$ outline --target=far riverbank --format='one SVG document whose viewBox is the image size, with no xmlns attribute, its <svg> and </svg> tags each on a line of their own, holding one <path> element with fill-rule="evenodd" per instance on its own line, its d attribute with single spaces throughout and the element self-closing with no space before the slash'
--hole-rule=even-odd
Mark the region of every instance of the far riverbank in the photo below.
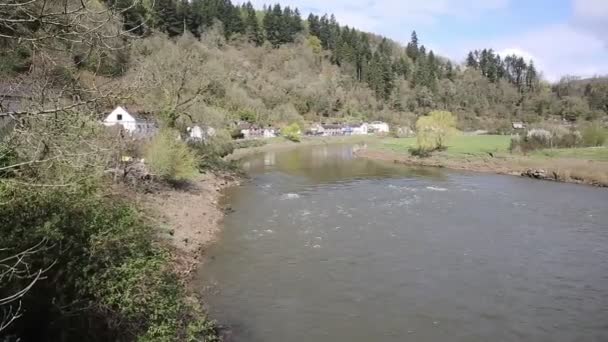
<svg viewBox="0 0 608 342">
<path fill-rule="evenodd" d="M 525 155 L 508 152 L 509 136 L 460 136 L 449 141 L 447 151 L 437 152 L 428 157 L 422 158 L 410 155 L 408 149 L 415 145 L 415 138 L 402 139 L 390 138 L 375 141 L 369 144 L 366 149 L 362 149 L 357 152 L 358 157 L 394 162 L 400 164 L 420 166 L 439 167 L 462 170 L 520 176 L 554 181 L 592 185 L 602 187 L 608 187 L 608 147 L 561 149 L 544 150 L 538 151 Z"/>
</svg>

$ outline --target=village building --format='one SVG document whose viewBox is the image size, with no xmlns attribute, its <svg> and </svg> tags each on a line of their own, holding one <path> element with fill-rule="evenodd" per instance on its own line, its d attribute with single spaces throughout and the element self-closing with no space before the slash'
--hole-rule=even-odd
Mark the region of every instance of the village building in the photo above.
<svg viewBox="0 0 608 342">
<path fill-rule="evenodd" d="M 525 129 L 525 124 L 522 122 L 513 122 L 512 125 L 513 129 Z"/>
<path fill-rule="evenodd" d="M 204 142 L 216 135 L 216 131 L 213 127 L 202 125 L 196 125 L 187 128 L 188 136 L 188 141 L 200 142 Z"/>
<path fill-rule="evenodd" d="M 152 136 L 157 132 L 158 128 L 155 122 L 144 118 L 133 112 L 128 112 L 125 108 L 118 106 L 104 119 L 103 124 L 108 127 L 115 126 L 120 126 L 131 135 L 138 136 Z"/>
<path fill-rule="evenodd" d="M 275 128 L 270 126 L 266 127 L 261 127 L 257 125 L 249 123 L 240 123 L 238 126 L 238 130 L 244 139 L 272 138 L 278 136 L 278 130 Z"/>
<path fill-rule="evenodd" d="M 314 123 L 316 124 L 312 124 L 309 129 L 306 133 L 306 135 L 313 136 L 322 136 L 324 133 L 324 129 L 322 125 L 318 123 Z"/>
<path fill-rule="evenodd" d="M 390 132 L 390 128 L 388 124 L 388 123 L 383 122 L 379 121 L 375 121 L 371 123 L 370 122 L 368 130 L 370 133 L 381 134 L 387 134 Z"/>
<path fill-rule="evenodd" d="M 359 125 L 352 125 L 348 127 L 349 129 L 348 131 L 350 135 L 367 135 L 369 132 L 369 126 L 367 123 L 363 123 Z"/>
<path fill-rule="evenodd" d="M 338 124 L 327 124 L 322 126 L 323 131 L 322 135 L 325 136 L 340 136 L 345 134 L 345 131 L 343 126 Z"/>
</svg>

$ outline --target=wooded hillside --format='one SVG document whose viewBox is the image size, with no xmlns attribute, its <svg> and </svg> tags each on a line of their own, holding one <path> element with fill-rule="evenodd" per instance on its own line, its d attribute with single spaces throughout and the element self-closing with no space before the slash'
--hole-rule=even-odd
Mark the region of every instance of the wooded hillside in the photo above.
<svg viewBox="0 0 608 342">
<path fill-rule="evenodd" d="M 508 127 L 511 121 L 539 122 L 545 120 L 594 120 L 606 117 L 608 110 L 608 82 L 601 79 L 586 83 L 584 89 L 570 77 L 554 85 L 541 79 L 542 71 L 536 70 L 534 63 L 519 56 L 500 56 L 490 49 L 472 51 L 460 61 L 452 61 L 434 54 L 414 32 L 405 47 L 389 39 L 340 25 L 333 15 L 310 15 L 304 20 L 297 8 L 283 7 L 278 4 L 256 9 L 250 3 L 235 5 L 229 0 L 200 0 L 186 1 L 160 0 L 153 5 L 146 1 L 133 3 L 129 0 L 110 0 L 105 4 L 120 11 L 125 32 L 134 37 L 115 40 L 116 49 L 97 55 L 75 44 L 70 44 L 60 75 L 67 81 L 82 77 L 83 70 L 144 90 L 130 99 L 154 112 L 178 111 L 177 116 L 226 124 L 240 118 L 265 123 L 288 123 L 292 121 L 315 120 L 329 121 L 382 119 L 396 124 L 412 126 L 416 117 L 437 109 L 452 111 L 458 116 L 461 128 L 499 130 Z M 36 56 L 26 45 L 3 39 L 3 61 L 0 69 L 6 75 L 27 75 Z M 172 83 L 181 72 L 187 80 L 179 89 L 166 90 Z M 176 92 L 190 94 L 192 98 L 186 105 L 175 104 Z M 14 25 L 1 24 L 3 33 L 14 31 Z M 164 96 L 150 96 L 149 84 Z M 155 71 L 154 65 L 164 65 Z M 137 82 L 152 77 L 141 84 Z"/>
</svg>

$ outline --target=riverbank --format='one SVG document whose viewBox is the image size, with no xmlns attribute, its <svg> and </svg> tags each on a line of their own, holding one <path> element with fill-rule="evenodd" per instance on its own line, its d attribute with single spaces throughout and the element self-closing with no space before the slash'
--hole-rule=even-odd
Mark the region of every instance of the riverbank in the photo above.
<svg viewBox="0 0 608 342">
<path fill-rule="evenodd" d="M 204 255 L 204 249 L 216 240 L 218 234 L 221 230 L 221 222 L 224 216 L 224 211 L 220 203 L 223 189 L 239 185 L 240 181 L 233 173 L 208 173 L 199 175 L 194 181 L 180 187 L 166 187 L 151 193 L 140 195 L 139 199 L 146 210 L 150 213 L 149 218 L 161 229 L 160 236 L 171 247 L 175 268 L 183 283 L 188 284 L 194 271 L 200 264 Z"/>
<path fill-rule="evenodd" d="M 372 142 L 368 147 L 357 152 L 359 157 L 417 166 L 442 167 L 453 169 L 529 177 L 539 179 L 591 185 L 603 187 L 608 187 L 608 148 L 604 147 L 561 150 L 543 150 L 528 155 L 512 154 L 508 152 L 509 137 L 503 136 L 480 136 L 468 137 L 464 136 L 453 140 L 447 150 L 442 152 L 437 152 L 426 158 L 412 156 L 407 150 L 415 144 L 415 139 L 401 139 L 389 138 Z"/>
</svg>

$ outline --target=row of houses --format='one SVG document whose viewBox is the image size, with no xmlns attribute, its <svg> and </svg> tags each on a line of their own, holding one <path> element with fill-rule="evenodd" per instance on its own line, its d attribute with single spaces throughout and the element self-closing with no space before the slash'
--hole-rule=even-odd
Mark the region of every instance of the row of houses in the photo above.
<svg viewBox="0 0 608 342">
<path fill-rule="evenodd" d="M 158 130 L 158 126 L 155 121 L 148 119 L 150 117 L 144 113 L 133 111 L 129 111 L 124 107 L 118 105 L 103 121 L 104 126 L 120 126 L 126 131 L 133 136 L 142 137 L 153 136 Z M 390 127 L 386 122 L 375 121 L 370 123 L 352 124 L 348 125 L 336 124 L 313 124 L 305 134 L 312 136 L 343 136 L 377 134 L 385 134 L 389 133 Z M 245 139 L 270 138 L 277 137 L 280 132 L 277 128 L 270 126 L 261 126 L 245 122 L 237 123 L 237 129 L 240 133 L 240 136 Z M 187 128 L 187 139 L 198 141 L 203 141 L 210 137 L 215 135 L 215 129 L 202 125 L 195 125 Z"/>
<path fill-rule="evenodd" d="M 154 121 L 149 119 L 149 115 L 145 115 L 145 113 L 139 112 L 133 110 L 129 111 L 122 106 L 118 106 L 103 120 L 103 124 L 108 127 L 119 126 L 132 136 L 140 138 L 150 137 L 156 134 L 159 129 L 158 124 Z M 192 127 L 188 127 L 186 133 L 186 139 L 193 141 L 205 141 L 210 137 L 215 136 L 216 132 L 214 128 L 203 125 L 193 125 Z"/>
<path fill-rule="evenodd" d="M 390 130 L 388 123 L 377 121 L 369 123 L 353 124 L 348 125 L 336 124 L 313 124 L 306 133 L 311 136 L 346 136 L 357 135 L 380 134 L 388 134 Z"/>
</svg>

